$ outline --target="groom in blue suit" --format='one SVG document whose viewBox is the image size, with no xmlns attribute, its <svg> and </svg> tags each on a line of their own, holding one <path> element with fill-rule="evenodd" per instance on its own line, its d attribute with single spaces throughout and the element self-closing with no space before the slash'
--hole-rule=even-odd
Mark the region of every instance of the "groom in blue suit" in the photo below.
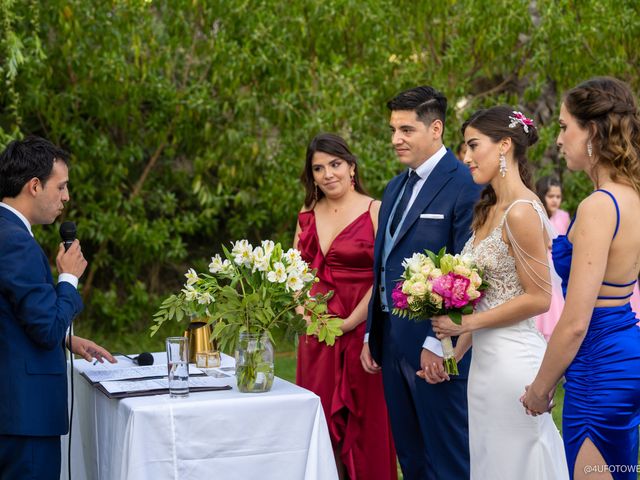
<svg viewBox="0 0 640 480">
<path fill-rule="evenodd" d="M 82 302 L 77 289 L 78 280 L 87 266 L 77 239 L 67 250 L 60 244 L 56 260 L 59 276 L 57 286 L 53 281 L 48 259 L 32 235 L 31 225 L 54 223 L 69 199 L 68 189 L 68 154 L 42 138 L 30 137 L 22 141 L 12 141 L 0 155 L 0 360 L 5 378 L 0 384 L 0 480 L 18 479 L 59 480 L 61 456 L 60 436 L 68 432 L 66 363 L 64 344 L 89 361 L 94 357 L 116 362 L 108 352 L 88 339 L 66 335 L 72 320 L 82 309 Z"/>
<path fill-rule="evenodd" d="M 470 359 L 468 354 L 459 364 L 460 375 L 449 378 L 444 371 L 441 346 L 434 334 L 429 321 L 415 321 L 393 315 L 391 294 L 403 271 L 402 263 L 404 259 L 427 249 L 437 252 L 444 246 L 451 253 L 459 253 L 469 237 L 474 204 L 479 196 L 480 187 L 474 183 L 468 170 L 442 142 L 447 101 L 441 93 L 430 87 L 422 86 L 403 92 L 388 103 L 392 141 L 397 157 L 408 169 L 390 181 L 383 195 L 375 247 L 373 294 L 369 306 L 367 332 L 361 358 L 364 369 L 371 373 L 382 371 L 385 394 L 397 453 L 405 480 L 460 480 L 469 478 L 469 456 L 467 410 L 467 378 Z M 429 382 L 417 376 L 417 371 L 426 377 Z"/>
</svg>

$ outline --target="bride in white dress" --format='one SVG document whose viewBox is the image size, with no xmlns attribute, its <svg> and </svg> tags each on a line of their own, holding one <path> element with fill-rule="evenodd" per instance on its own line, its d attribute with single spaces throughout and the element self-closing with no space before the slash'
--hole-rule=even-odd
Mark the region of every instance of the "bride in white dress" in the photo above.
<svg viewBox="0 0 640 480">
<path fill-rule="evenodd" d="M 468 401 L 471 478 L 477 480 L 522 480 L 561 480 L 569 478 L 562 440 L 549 412 L 536 416 L 528 416 L 520 402 L 522 391 L 535 377 L 545 352 L 546 342 L 536 328 L 534 317 L 549 308 L 551 291 L 547 246 L 553 234 L 544 209 L 536 195 L 529 189 L 530 179 L 526 158 L 526 148 L 537 140 L 537 133 L 532 121 L 508 107 L 500 106 L 476 112 L 462 127 L 468 149 L 464 161 L 469 166 L 475 183 L 488 184 L 474 210 L 473 234 L 461 253 L 471 255 L 478 266 L 484 270 L 484 277 L 489 285 L 474 314 L 464 316 L 461 325 L 456 325 L 447 316 L 431 319 L 438 337 L 460 335 L 456 348 L 456 357 L 460 359 L 473 343 L 472 356 L 468 384 Z"/>
</svg>

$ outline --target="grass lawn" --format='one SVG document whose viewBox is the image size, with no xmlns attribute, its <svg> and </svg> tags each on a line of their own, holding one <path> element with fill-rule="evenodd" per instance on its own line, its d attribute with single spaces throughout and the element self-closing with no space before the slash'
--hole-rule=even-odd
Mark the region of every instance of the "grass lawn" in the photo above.
<svg viewBox="0 0 640 480">
<path fill-rule="evenodd" d="M 284 352 L 275 352 L 275 375 L 288 381 L 295 384 L 296 368 L 296 355 L 294 351 Z"/>
</svg>

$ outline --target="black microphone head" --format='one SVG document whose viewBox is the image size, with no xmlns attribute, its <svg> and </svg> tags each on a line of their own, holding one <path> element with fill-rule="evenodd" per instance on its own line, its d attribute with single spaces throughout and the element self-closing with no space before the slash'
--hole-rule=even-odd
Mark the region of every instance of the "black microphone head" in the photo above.
<svg viewBox="0 0 640 480">
<path fill-rule="evenodd" d="M 140 355 L 135 358 L 135 361 L 138 365 L 143 366 L 153 365 L 154 363 L 154 358 L 152 354 L 148 352 L 142 352 Z"/>
<path fill-rule="evenodd" d="M 77 231 L 75 223 L 70 221 L 66 221 L 61 224 L 59 231 L 61 237 L 65 247 L 65 250 L 69 248 L 69 247 L 73 242 L 76 238 Z"/>
</svg>

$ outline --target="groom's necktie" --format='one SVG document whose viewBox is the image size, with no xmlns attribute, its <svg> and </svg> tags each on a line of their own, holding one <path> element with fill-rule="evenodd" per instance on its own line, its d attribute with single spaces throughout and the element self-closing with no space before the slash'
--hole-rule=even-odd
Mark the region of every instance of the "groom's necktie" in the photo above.
<svg viewBox="0 0 640 480">
<path fill-rule="evenodd" d="M 390 227 L 390 234 L 393 236 L 407 207 L 413 192 L 413 188 L 415 184 L 420 178 L 418 174 L 412 171 L 409 171 L 407 180 L 405 182 L 404 191 L 400 200 L 397 205 Z"/>
</svg>

